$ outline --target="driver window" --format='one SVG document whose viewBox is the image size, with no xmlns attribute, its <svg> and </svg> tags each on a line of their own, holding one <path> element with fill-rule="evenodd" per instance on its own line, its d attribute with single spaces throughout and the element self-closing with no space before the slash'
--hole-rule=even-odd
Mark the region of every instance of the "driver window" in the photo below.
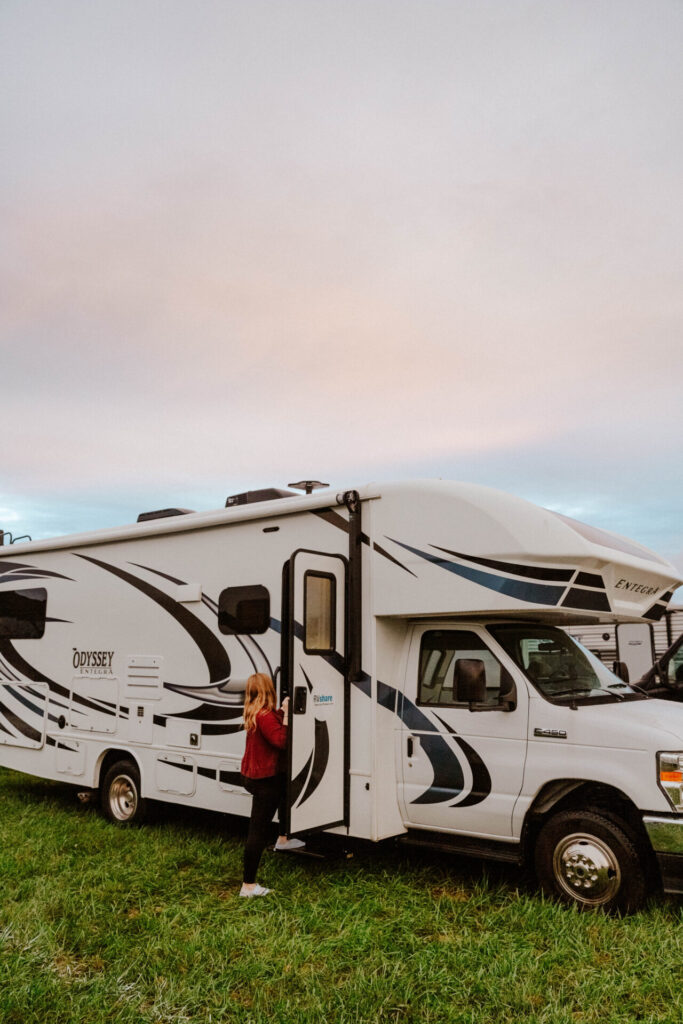
<svg viewBox="0 0 683 1024">
<path fill-rule="evenodd" d="M 473 632 L 461 630 L 431 630 L 424 633 L 422 637 L 419 663 L 418 704 L 441 706 L 468 706 L 461 702 L 457 702 L 454 695 L 454 676 L 455 664 L 458 659 L 475 659 L 483 661 L 486 675 L 486 703 L 495 706 L 500 703 L 501 666 L 482 639 Z"/>
</svg>

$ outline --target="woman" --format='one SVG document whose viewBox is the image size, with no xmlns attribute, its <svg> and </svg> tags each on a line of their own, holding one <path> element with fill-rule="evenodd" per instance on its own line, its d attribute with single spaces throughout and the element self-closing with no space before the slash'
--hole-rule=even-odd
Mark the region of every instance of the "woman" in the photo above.
<svg viewBox="0 0 683 1024">
<path fill-rule="evenodd" d="M 243 897 L 262 896 L 272 891 L 256 883 L 256 873 L 262 853 L 267 843 L 269 827 L 277 807 L 281 828 L 286 816 L 286 771 L 285 753 L 287 745 L 289 697 L 284 700 L 281 709 L 276 710 L 277 698 L 272 678 L 262 673 L 256 673 L 247 679 L 244 712 L 246 745 L 241 767 L 244 787 L 253 797 L 249 829 L 244 855 L 243 884 L 239 895 Z M 274 850 L 302 848 L 305 842 L 279 834 Z"/>
</svg>

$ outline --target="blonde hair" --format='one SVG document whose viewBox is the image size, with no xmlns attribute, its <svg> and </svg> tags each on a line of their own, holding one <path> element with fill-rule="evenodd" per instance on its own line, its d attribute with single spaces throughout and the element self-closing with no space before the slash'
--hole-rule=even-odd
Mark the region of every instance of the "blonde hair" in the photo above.
<svg viewBox="0 0 683 1024">
<path fill-rule="evenodd" d="M 276 709 L 277 699 L 274 684 L 270 676 L 263 673 L 254 673 L 247 679 L 245 691 L 244 722 L 246 731 L 250 732 L 256 729 L 256 719 L 261 710 L 266 710 L 270 711 Z"/>
</svg>

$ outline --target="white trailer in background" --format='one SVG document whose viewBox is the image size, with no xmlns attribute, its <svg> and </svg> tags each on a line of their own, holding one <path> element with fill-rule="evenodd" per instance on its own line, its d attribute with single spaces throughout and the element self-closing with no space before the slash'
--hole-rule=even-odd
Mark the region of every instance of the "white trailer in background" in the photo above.
<svg viewBox="0 0 683 1024">
<path fill-rule="evenodd" d="M 0 764 L 33 775 L 99 789 L 104 810 L 114 821 L 136 822 L 150 798 L 247 816 L 251 806 L 238 773 L 243 750 L 242 705 L 245 680 L 255 670 L 271 673 L 292 701 L 288 775 L 290 832 L 326 830 L 375 841 L 391 837 L 521 862 L 531 857 L 545 889 L 583 906 L 630 909 L 640 904 L 653 877 L 668 891 L 683 891 L 683 707 L 633 691 L 559 628 L 582 617 L 586 623 L 645 622 L 664 612 L 680 577 L 672 566 L 638 545 L 485 487 L 443 482 L 418 482 L 300 495 L 269 491 L 234 497 L 218 512 L 163 514 L 131 526 L 0 548 Z"/>
<path fill-rule="evenodd" d="M 683 605 L 671 604 L 657 619 L 642 622 L 594 623 L 583 623 L 568 626 L 566 630 L 613 670 L 616 664 L 626 681 L 638 682 L 653 669 L 654 664 L 666 657 L 666 672 L 659 673 L 662 684 L 675 682 L 677 673 L 681 676 L 683 661 L 683 648 L 670 651 L 683 633 Z"/>
</svg>

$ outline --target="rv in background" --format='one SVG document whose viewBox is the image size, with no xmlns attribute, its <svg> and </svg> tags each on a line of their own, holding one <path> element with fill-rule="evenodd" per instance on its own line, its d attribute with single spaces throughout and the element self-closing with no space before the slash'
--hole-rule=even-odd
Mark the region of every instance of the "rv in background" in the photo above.
<svg viewBox="0 0 683 1024">
<path fill-rule="evenodd" d="M 246 678 L 254 671 L 268 672 L 291 699 L 287 832 L 326 830 L 371 841 L 391 839 L 533 865 L 545 891 L 582 908 L 631 910 L 641 905 L 652 883 L 670 892 L 683 892 L 683 705 L 655 699 L 628 685 L 561 628 L 580 620 L 601 629 L 660 621 L 681 578 L 676 568 L 641 546 L 486 487 L 443 482 L 392 483 L 316 494 L 308 481 L 305 495 L 271 490 L 232 496 L 220 510 L 199 513 L 176 509 L 145 515 L 133 526 L 0 547 L 0 765 L 98 791 L 105 815 L 124 826 L 142 820 L 149 798 L 248 816 L 251 804 L 239 771 L 244 745 L 242 710 Z"/>
<path fill-rule="evenodd" d="M 671 604 L 657 621 L 637 623 L 593 623 L 567 626 L 567 632 L 595 654 L 609 667 L 620 672 L 621 677 L 631 682 L 638 682 L 652 669 L 655 663 L 663 659 L 683 634 L 683 605 Z M 683 645 L 667 659 L 668 672 L 666 678 L 674 682 L 677 675 L 683 673 Z"/>
</svg>

